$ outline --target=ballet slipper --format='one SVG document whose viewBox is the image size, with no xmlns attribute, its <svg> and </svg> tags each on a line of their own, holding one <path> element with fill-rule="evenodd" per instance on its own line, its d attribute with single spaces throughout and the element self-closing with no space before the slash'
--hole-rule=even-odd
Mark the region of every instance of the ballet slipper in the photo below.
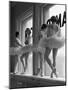
<svg viewBox="0 0 68 90">
<path fill-rule="evenodd" d="M 51 76 L 49 77 L 53 78 L 53 74 L 55 74 L 56 78 L 58 77 L 58 72 L 56 72 L 56 68 L 51 72 Z"/>
</svg>

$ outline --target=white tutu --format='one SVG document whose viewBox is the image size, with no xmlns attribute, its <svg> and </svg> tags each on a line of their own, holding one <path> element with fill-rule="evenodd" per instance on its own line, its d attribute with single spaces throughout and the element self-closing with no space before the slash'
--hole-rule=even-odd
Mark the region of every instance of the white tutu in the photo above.
<svg viewBox="0 0 68 90">
<path fill-rule="evenodd" d="M 62 48 L 60 47 L 64 46 L 64 44 L 65 40 L 63 36 L 58 36 L 60 37 L 57 36 L 56 36 L 49 38 L 45 37 L 40 40 L 39 45 L 41 47 L 46 48 L 44 47 L 55 48 Z"/>
<path fill-rule="evenodd" d="M 12 47 L 12 48 L 10 48 L 10 55 L 20 55 L 27 52 L 30 52 L 31 50 L 33 51 L 35 51 L 35 50 L 38 51 L 38 50 L 41 50 L 43 48 L 49 47 L 49 48 L 61 48 L 62 46 L 64 46 L 64 42 L 65 42 L 65 40 L 63 36 L 54 36 L 50 38 L 44 37 L 39 42 L 37 46 L 37 47 L 30 45 L 26 47 L 25 45 L 24 47 Z M 38 50 L 35 49 L 38 49 Z M 35 48 L 34 48 L 35 47 Z M 39 47 L 40 47 L 40 48 Z M 34 48 L 34 49 L 33 48 Z M 39 48 L 39 49 L 38 48 Z M 40 49 L 41 48 L 41 49 Z M 32 49 L 33 49 L 33 50 Z M 23 51 L 24 50 L 24 51 Z"/>
</svg>

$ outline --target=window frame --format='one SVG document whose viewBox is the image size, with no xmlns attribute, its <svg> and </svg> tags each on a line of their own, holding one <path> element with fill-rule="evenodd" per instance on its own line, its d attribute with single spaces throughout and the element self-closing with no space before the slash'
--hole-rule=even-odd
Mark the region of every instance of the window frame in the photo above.
<svg viewBox="0 0 68 90">
<path fill-rule="evenodd" d="M 21 37 L 22 29 L 22 22 L 25 22 L 23 21 L 29 18 L 29 17 L 33 17 L 33 7 L 31 7 L 28 9 L 23 13 L 19 16 L 17 17 L 16 22 L 16 31 L 19 31 L 20 35 L 19 38 L 21 41 L 22 43 L 22 35 Z"/>
<path fill-rule="evenodd" d="M 44 13 L 47 11 L 49 11 L 47 10 L 55 5 L 57 4 L 44 4 L 42 5 L 41 6 L 41 18 L 40 16 L 41 20 L 41 26 L 44 22 L 45 24 L 45 20 L 44 17 L 45 19 Z M 44 11 L 44 9 L 45 9 L 45 10 Z M 43 18 L 43 19 L 42 20 L 42 18 Z"/>
</svg>

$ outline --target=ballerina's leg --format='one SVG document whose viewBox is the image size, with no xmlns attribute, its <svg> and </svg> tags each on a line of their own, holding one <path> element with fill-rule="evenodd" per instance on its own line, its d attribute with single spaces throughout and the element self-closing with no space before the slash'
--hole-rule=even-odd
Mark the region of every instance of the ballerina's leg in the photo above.
<svg viewBox="0 0 68 90">
<path fill-rule="evenodd" d="M 50 58 L 49 60 L 49 55 L 51 51 L 51 49 L 47 47 L 44 55 L 44 60 L 46 60 L 49 65 L 56 76 L 57 76 L 55 69 L 52 64 Z"/>
</svg>

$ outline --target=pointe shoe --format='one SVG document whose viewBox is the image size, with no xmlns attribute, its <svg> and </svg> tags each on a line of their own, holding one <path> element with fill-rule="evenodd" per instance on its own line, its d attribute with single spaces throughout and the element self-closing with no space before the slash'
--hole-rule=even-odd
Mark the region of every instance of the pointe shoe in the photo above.
<svg viewBox="0 0 68 90">
<path fill-rule="evenodd" d="M 56 67 L 53 71 L 54 75 L 55 73 L 56 79 L 58 76 L 58 72 L 56 72 Z"/>
<path fill-rule="evenodd" d="M 53 78 L 54 77 L 54 73 L 52 72 L 50 77 Z M 55 77 L 58 78 L 58 73 L 57 71 Z"/>
<path fill-rule="evenodd" d="M 58 71 L 57 73 L 55 68 L 51 73 L 51 78 L 53 78 L 53 74 L 55 74 L 56 78 L 58 77 Z"/>
<path fill-rule="evenodd" d="M 50 77 L 53 78 L 53 72 L 52 70 Z"/>
<path fill-rule="evenodd" d="M 56 68 L 53 69 L 55 70 L 52 70 L 50 77 L 53 78 L 53 74 L 57 75 L 56 74 Z"/>
<path fill-rule="evenodd" d="M 25 73 L 27 68 L 25 67 L 24 67 L 24 71 Z"/>
<path fill-rule="evenodd" d="M 58 72 L 56 72 L 56 78 L 58 78 Z"/>
<path fill-rule="evenodd" d="M 40 68 L 38 68 L 37 73 L 38 75 L 40 72 Z"/>
<path fill-rule="evenodd" d="M 56 68 L 54 66 L 54 69 L 51 73 L 51 78 L 53 78 L 53 74 L 55 74 L 56 78 L 58 77 L 58 73 L 56 72 Z"/>
<path fill-rule="evenodd" d="M 43 74 L 41 74 L 41 77 L 43 77 Z"/>
</svg>

